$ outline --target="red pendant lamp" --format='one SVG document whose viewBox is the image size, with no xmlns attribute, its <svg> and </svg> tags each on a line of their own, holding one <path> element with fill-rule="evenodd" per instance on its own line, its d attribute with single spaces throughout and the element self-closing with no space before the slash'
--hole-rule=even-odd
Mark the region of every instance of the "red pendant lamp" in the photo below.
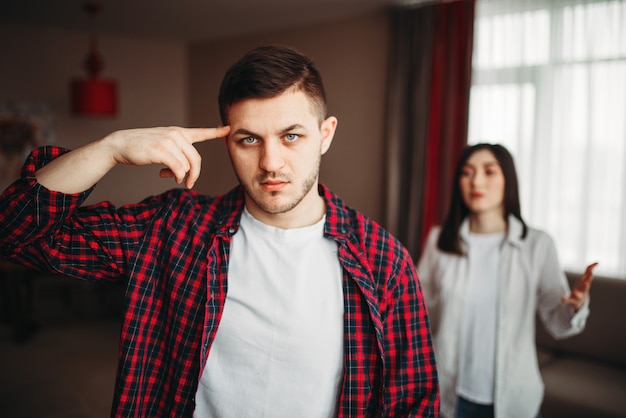
<svg viewBox="0 0 626 418">
<path fill-rule="evenodd" d="M 117 91 L 117 85 L 116 81 L 109 79 L 101 78 L 100 74 L 105 66 L 101 55 L 98 49 L 97 39 L 94 31 L 90 44 L 88 53 L 84 62 L 84 68 L 87 73 L 87 78 L 76 78 L 72 80 L 70 84 L 72 107 L 73 113 L 78 116 L 113 116 L 117 115 L 118 108 Z M 85 3 L 85 10 L 93 19 L 99 11 L 100 7 L 97 3 L 91 2 Z"/>
</svg>

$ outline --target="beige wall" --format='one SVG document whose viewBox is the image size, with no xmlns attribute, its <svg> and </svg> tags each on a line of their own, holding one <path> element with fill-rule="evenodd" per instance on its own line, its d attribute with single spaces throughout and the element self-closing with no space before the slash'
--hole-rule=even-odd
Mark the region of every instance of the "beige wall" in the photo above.
<svg viewBox="0 0 626 418">
<path fill-rule="evenodd" d="M 3 58 L 0 67 L 0 100 L 13 100 L 45 103 L 53 109 L 56 144 L 70 148 L 74 148 L 98 138 L 110 132 L 124 128 L 187 123 L 187 46 L 179 43 L 125 37 L 99 36 L 99 44 L 105 65 L 102 76 L 114 78 L 119 82 L 119 116 L 115 118 L 77 118 L 70 115 L 69 89 L 68 84 L 72 77 L 84 76 L 83 63 L 89 40 L 88 34 L 79 32 L 0 25 L 0 54 Z M 172 187 L 175 183 L 159 179 L 157 167 L 117 167 L 101 181 L 89 201 L 106 199 L 118 204 L 136 201 L 146 196 Z"/>
<path fill-rule="evenodd" d="M 295 47 L 312 58 L 323 76 L 329 103 L 329 112 L 339 119 L 338 129 L 331 149 L 322 159 L 321 180 L 344 198 L 348 204 L 380 222 L 382 214 L 384 139 L 384 109 L 388 39 L 388 26 L 386 14 L 382 12 L 355 18 L 278 32 L 216 41 L 194 43 L 189 50 L 190 74 L 190 123 L 195 126 L 220 124 L 217 106 L 217 93 L 222 76 L 228 67 L 248 50 L 258 45 L 269 43 L 279 43 Z M 198 183 L 199 188 L 213 194 L 226 191 L 236 183 L 223 143 L 217 141 L 198 146 L 203 156 L 203 174 Z"/>
<path fill-rule="evenodd" d="M 197 126 L 213 126 L 219 123 L 216 99 L 220 81 L 227 67 L 253 46 L 268 43 L 279 43 L 294 46 L 313 58 L 323 75 L 328 97 L 330 113 L 340 120 L 333 145 L 322 161 L 321 179 L 354 207 L 377 220 L 381 219 L 383 191 L 384 113 L 384 95 L 388 42 L 387 14 L 380 12 L 354 18 L 270 33 L 186 45 L 178 43 L 129 37 L 99 36 L 100 49 L 106 65 L 103 75 L 118 80 L 120 92 L 120 115 L 113 119 L 75 118 L 69 114 L 68 82 L 73 77 L 83 75 L 82 62 L 87 52 L 88 37 L 87 33 L 0 25 L 0 52 L 5 59 L 0 67 L 0 100 L 14 100 L 37 101 L 49 104 L 55 112 L 55 131 L 58 145 L 74 148 L 118 129 L 175 124 Z M 158 167 L 118 167 L 101 181 L 88 202 L 104 199 L 120 204 L 132 202 L 174 186 L 173 181 L 158 179 Z M 197 146 L 203 155 L 203 172 L 195 189 L 212 194 L 228 191 L 236 182 L 223 145 L 218 141 Z"/>
</svg>

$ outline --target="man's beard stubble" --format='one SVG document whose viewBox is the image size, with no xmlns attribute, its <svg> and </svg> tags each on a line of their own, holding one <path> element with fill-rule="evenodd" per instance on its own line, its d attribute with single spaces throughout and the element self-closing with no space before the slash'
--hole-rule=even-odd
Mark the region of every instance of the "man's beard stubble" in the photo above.
<svg viewBox="0 0 626 418">
<path fill-rule="evenodd" d="M 279 214 L 288 212 L 298 206 L 311 190 L 317 182 L 319 178 L 319 172 L 321 161 L 321 152 L 313 169 L 303 183 L 299 194 L 293 200 L 286 202 L 281 206 L 274 205 L 256 198 L 248 186 L 241 179 L 236 169 L 234 170 L 240 184 L 244 189 L 246 196 L 252 200 L 260 209 L 269 214 Z M 258 176 L 255 180 L 256 184 L 260 184 L 267 180 L 279 180 L 288 182 L 293 185 L 288 176 L 277 173 L 271 172 Z M 282 193 L 279 191 L 277 192 L 270 192 L 270 196 L 274 197 Z"/>
</svg>

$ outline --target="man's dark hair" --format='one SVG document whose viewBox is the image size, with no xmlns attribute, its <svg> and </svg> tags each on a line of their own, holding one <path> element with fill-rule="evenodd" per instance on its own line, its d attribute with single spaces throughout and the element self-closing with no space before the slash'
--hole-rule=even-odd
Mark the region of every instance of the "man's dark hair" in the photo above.
<svg viewBox="0 0 626 418">
<path fill-rule="evenodd" d="M 442 226 L 441 233 L 438 242 L 439 249 L 445 252 L 462 255 L 463 253 L 460 243 L 459 231 L 463 221 L 470 212 L 463 199 L 460 187 L 460 180 L 463 168 L 471 155 L 479 150 L 488 150 L 493 154 L 501 168 L 505 180 L 504 191 L 504 213 L 505 219 L 512 215 L 519 219 L 523 226 L 521 238 L 525 238 L 527 231 L 527 227 L 521 216 L 521 212 L 517 177 L 513 157 L 504 146 L 497 144 L 480 143 L 475 145 L 466 147 L 462 152 L 457 165 L 452 187 L 452 194 L 446 219 Z"/>
<path fill-rule="evenodd" d="M 320 124 L 326 117 L 326 97 L 321 77 L 310 58 L 289 47 L 270 45 L 255 48 L 246 54 L 229 68 L 224 77 L 221 84 L 218 97 L 220 115 L 224 126 L 229 124 L 227 114 L 230 106 L 247 99 L 260 99 L 276 97 L 290 88 L 304 92 L 311 102 L 312 110 L 319 115 Z"/>
</svg>

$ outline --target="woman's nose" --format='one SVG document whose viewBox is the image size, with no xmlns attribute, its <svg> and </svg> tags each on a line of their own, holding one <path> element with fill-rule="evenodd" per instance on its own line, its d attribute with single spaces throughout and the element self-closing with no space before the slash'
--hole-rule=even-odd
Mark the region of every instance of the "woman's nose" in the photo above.
<svg viewBox="0 0 626 418">
<path fill-rule="evenodd" d="M 470 183 L 473 185 L 477 185 L 481 183 L 483 179 L 483 177 L 480 172 L 474 172 L 470 178 Z"/>
</svg>

